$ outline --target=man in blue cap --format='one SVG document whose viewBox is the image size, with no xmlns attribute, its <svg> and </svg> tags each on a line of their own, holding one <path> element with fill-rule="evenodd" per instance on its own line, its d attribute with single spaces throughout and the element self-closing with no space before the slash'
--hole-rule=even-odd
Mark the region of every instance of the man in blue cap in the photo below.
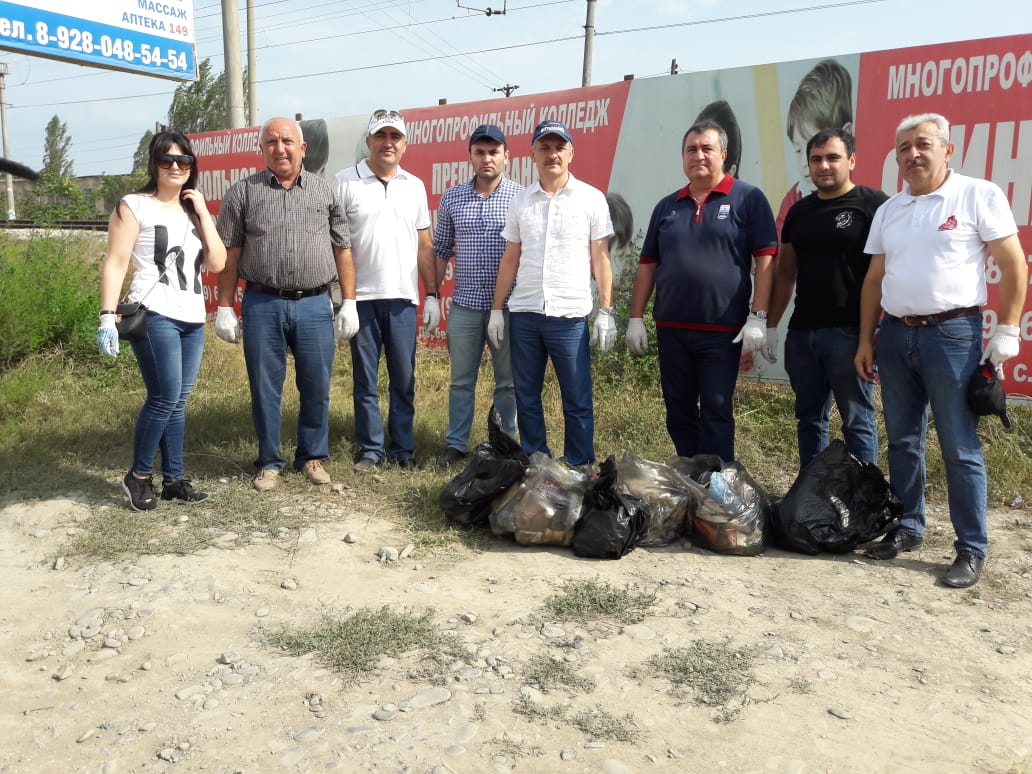
<svg viewBox="0 0 1032 774">
<path fill-rule="evenodd" d="M 509 337 L 521 446 L 528 454 L 538 451 L 549 454 L 541 395 L 547 361 L 552 360 L 561 394 L 565 426 L 564 453 L 569 465 L 588 471 L 596 460 L 593 442 L 594 427 L 589 339 L 604 353 L 615 344 L 616 326 L 612 303 L 612 273 L 607 239 L 614 233 L 605 196 L 599 190 L 575 178 L 568 169 L 574 154 L 573 140 L 565 124 L 548 119 L 537 125 L 532 138 L 532 157 L 538 172 L 538 181 L 517 193 L 510 205 L 502 235 L 507 242 L 500 264 L 488 328 L 488 336 L 496 346 Z M 593 275 L 598 289 L 599 310 L 589 336 L 588 320 L 593 308 L 591 282 Z M 508 332 L 503 310 L 508 296 Z"/>
<path fill-rule="evenodd" d="M 469 152 L 473 178 L 446 190 L 440 199 L 433 241 L 439 287 L 443 280 L 449 261 L 454 257 L 454 288 L 448 316 L 447 341 L 451 367 L 449 394 L 449 422 L 445 439 L 446 447 L 438 462 L 441 467 L 448 467 L 465 459 L 475 408 L 475 391 L 485 342 L 490 348 L 495 381 L 494 403 L 501 416 L 503 429 L 511 436 L 516 436 L 516 408 L 508 337 L 497 345 L 486 336 L 499 265 L 506 243 L 501 234 L 510 202 L 523 187 L 504 175 L 509 156 L 505 135 L 497 125 L 485 124 L 476 128 L 470 136 Z"/>
</svg>

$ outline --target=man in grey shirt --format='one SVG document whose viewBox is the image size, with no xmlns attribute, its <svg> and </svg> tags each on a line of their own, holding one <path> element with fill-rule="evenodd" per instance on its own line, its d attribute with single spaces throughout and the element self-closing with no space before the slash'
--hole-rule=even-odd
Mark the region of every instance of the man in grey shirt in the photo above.
<svg viewBox="0 0 1032 774">
<path fill-rule="evenodd" d="M 329 452 L 329 396 L 336 337 L 338 344 L 351 338 L 359 328 L 355 299 L 355 273 L 347 224 L 338 200 L 327 182 L 302 168 L 306 147 L 299 124 L 289 118 L 272 118 L 263 125 L 259 140 L 266 169 L 234 184 L 225 194 L 218 219 L 218 230 L 227 248 L 226 268 L 218 277 L 218 308 L 215 326 L 217 336 L 232 343 L 240 339 L 240 325 L 233 307 L 239 278 L 247 283 L 241 307 L 244 355 L 249 378 L 253 420 L 259 444 L 254 486 L 259 492 L 273 489 L 285 463 L 280 451 L 280 411 L 288 348 L 293 354 L 300 400 L 294 468 L 303 472 L 312 484 L 328 484 L 331 478 L 322 465 Z M 335 322 L 328 289 L 333 280 L 338 277 L 344 302 Z"/>
</svg>

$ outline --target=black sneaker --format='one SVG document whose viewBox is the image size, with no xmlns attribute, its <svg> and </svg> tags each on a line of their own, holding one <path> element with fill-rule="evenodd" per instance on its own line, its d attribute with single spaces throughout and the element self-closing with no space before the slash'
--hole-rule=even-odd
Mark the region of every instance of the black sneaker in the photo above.
<svg viewBox="0 0 1032 774">
<path fill-rule="evenodd" d="M 180 480 L 166 483 L 163 484 L 163 488 L 161 494 L 162 499 L 168 501 L 176 501 L 177 503 L 184 504 L 201 502 L 209 498 L 209 493 L 194 490 L 189 479 L 184 478 Z"/>
<path fill-rule="evenodd" d="M 140 479 L 134 476 L 132 470 L 129 470 L 123 479 L 122 486 L 129 499 L 130 508 L 135 511 L 144 511 L 151 510 L 157 507 L 157 502 L 151 476 L 144 479 Z"/>
</svg>

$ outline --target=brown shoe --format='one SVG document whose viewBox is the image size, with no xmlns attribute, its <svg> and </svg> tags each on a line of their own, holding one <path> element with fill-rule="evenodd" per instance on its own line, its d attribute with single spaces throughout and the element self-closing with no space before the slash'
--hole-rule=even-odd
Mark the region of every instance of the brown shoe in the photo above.
<svg viewBox="0 0 1032 774">
<path fill-rule="evenodd" d="M 253 488 L 259 492 L 263 492 L 271 490 L 276 486 L 278 479 L 279 471 L 275 469 L 260 469 L 253 481 Z"/>
<path fill-rule="evenodd" d="M 323 466 L 322 461 L 314 459 L 308 461 L 304 466 L 302 470 L 304 474 L 313 485 L 321 485 L 328 484 L 332 481 L 330 476 Z"/>
</svg>

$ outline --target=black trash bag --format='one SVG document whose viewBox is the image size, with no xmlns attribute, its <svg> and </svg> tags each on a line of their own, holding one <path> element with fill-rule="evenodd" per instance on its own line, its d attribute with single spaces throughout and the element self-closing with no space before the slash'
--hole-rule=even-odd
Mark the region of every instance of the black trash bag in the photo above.
<svg viewBox="0 0 1032 774">
<path fill-rule="evenodd" d="M 842 439 L 837 439 L 803 468 L 771 518 L 772 537 L 776 545 L 787 550 L 812 555 L 822 552 L 846 553 L 885 534 L 897 523 L 903 512 L 903 506 L 878 466 L 851 455 Z"/>
<path fill-rule="evenodd" d="M 467 467 L 444 486 L 439 497 L 439 505 L 449 519 L 463 525 L 487 526 L 492 500 L 522 478 L 530 464 L 529 459 L 516 440 L 505 433 L 501 426 L 501 418 L 493 404 L 488 415 L 488 427 L 489 441 L 477 446 Z"/>
<path fill-rule="evenodd" d="M 617 466 L 614 456 L 610 457 L 600 465 L 599 475 L 585 495 L 581 517 L 577 523 L 572 544 L 574 554 L 581 557 L 619 559 L 639 544 L 648 532 L 651 521 L 650 509 L 646 502 L 622 493 L 616 485 L 617 477 Z"/>
<path fill-rule="evenodd" d="M 690 539 L 694 544 L 717 553 L 750 556 L 761 554 L 767 545 L 771 507 L 767 494 L 739 462 L 725 462 L 713 455 L 697 455 L 691 458 L 677 457 L 668 462 L 672 468 L 702 485 L 705 489 L 695 511 L 688 514 L 688 524 Z"/>
</svg>

